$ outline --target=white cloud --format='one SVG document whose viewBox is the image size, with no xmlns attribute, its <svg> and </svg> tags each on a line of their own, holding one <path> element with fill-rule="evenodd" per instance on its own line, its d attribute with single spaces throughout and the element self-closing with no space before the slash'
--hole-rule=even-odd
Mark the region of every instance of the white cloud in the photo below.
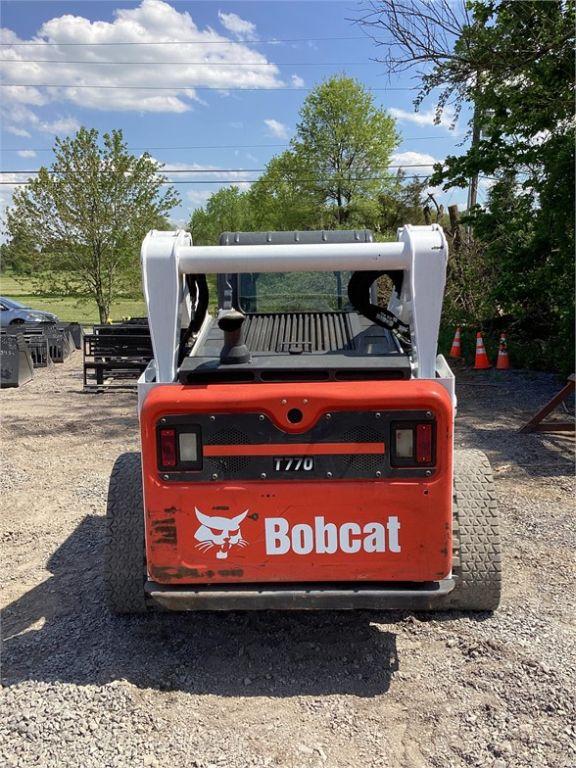
<svg viewBox="0 0 576 768">
<path fill-rule="evenodd" d="M 227 88 L 268 88 L 282 86 L 278 68 L 263 54 L 234 39 L 220 34 L 210 28 L 200 29 L 187 11 L 180 12 L 163 0 L 143 0 L 138 7 L 116 9 L 113 21 L 93 21 L 78 15 L 66 14 L 47 21 L 30 40 L 37 44 L 29 47 L 9 44 L 27 42 L 8 29 L 0 29 L 0 40 L 4 43 L 0 71 L 5 82 L 25 82 L 27 87 L 15 86 L 3 88 L 3 104 L 17 107 L 67 101 L 80 107 L 112 111 L 163 112 L 184 112 L 200 101 L 197 88 L 210 87 L 225 92 Z M 175 40 L 187 40 L 185 44 L 158 44 L 147 46 L 102 45 L 95 47 L 79 44 L 125 42 L 168 43 Z M 112 88 L 78 88 L 68 84 L 84 85 L 95 83 Z M 232 16 L 246 26 L 251 24 L 232 14 L 222 14 L 229 22 Z M 24 63 L 25 59 L 43 59 L 45 63 Z M 5 116 L 11 124 L 23 123 Z M 241 30 L 238 26 L 233 34 L 238 38 Z M 82 63 L 57 63 L 72 60 Z M 145 88 L 158 87 L 157 91 Z M 73 42 L 74 46 L 63 45 Z"/>
<path fill-rule="evenodd" d="M 234 35 L 240 40 L 245 40 L 256 39 L 256 28 L 255 24 L 242 18 L 234 13 L 226 13 L 218 11 L 218 17 L 223 27 L 228 31 Z"/>
<path fill-rule="evenodd" d="M 76 119 L 71 117 L 60 118 L 50 122 L 40 122 L 37 128 L 43 132 L 58 135 L 74 133 L 79 130 L 80 125 Z"/>
<path fill-rule="evenodd" d="M 19 150 L 17 153 L 19 157 L 25 158 L 29 158 L 36 157 L 36 152 L 33 150 Z"/>
<path fill-rule="evenodd" d="M 422 126 L 433 126 L 437 125 L 436 120 L 436 111 L 432 109 L 426 111 L 412 112 L 393 107 L 388 110 L 391 116 L 402 122 L 410 122 Z M 454 121 L 454 110 L 447 106 L 443 111 L 439 125 L 449 129 Z"/>
<path fill-rule="evenodd" d="M 2 176 L 2 180 L 5 184 L 7 190 L 12 190 L 15 185 L 19 182 L 24 182 L 28 180 L 25 175 L 14 172 L 3 172 Z"/>
<path fill-rule="evenodd" d="M 264 122 L 268 129 L 270 134 L 277 138 L 284 139 L 288 139 L 288 127 L 279 121 L 272 119 L 265 119 Z"/>
<path fill-rule="evenodd" d="M 3 184 L 0 188 L 0 222 L 4 223 L 5 221 L 7 209 L 12 205 L 12 198 L 18 182 L 27 181 L 26 177 L 24 175 L 13 173 L 2 173 L 2 180 Z M 2 225 L 0 234 L 1 242 L 3 242 L 5 238 L 4 228 Z"/>
<path fill-rule="evenodd" d="M 432 165 L 439 161 L 430 154 L 409 151 L 392 154 L 391 165 L 396 166 L 401 166 L 405 168 L 407 175 L 421 173 L 426 175 L 431 174 L 433 170 Z"/>
<path fill-rule="evenodd" d="M 232 184 L 243 191 L 248 190 L 251 186 L 250 182 L 256 179 L 256 175 L 252 173 L 244 173 L 222 170 L 218 166 L 193 163 L 166 163 L 162 169 L 162 173 L 170 180 L 187 181 L 197 182 L 207 180 L 211 181 L 222 180 L 222 183 L 206 184 L 201 187 L 188 189 L 185 194 L 185 198 L 193 208 L 204 207 L 210 196 L 219 190 Z M 172 174 L 169 172 L 175 170 L 182 171 L 186 169 L 196 172 L 192 173 L 182 173 Z"/>
<path fill-rule="evenodd" d="M 424 178 L 431 175 L 433 171 L 433 165 L 441 161 L 430 154 L 413 151 L 406 151 L 393 154 L 391 158 L 390 164 L 394 166 L 401 166 L 405 173 L 408 182 L 413 180 L 410 176 L 416 176 Z M 441 187 L 426 186 L 425 195 L 429 194 L 434 195 L 438 202 L 445 202 L 445 196 Z M 398 169 L 394 167 L 391 172 L 396 173 Z"/>
<path fill-rule="evenodd" d="M 75 132 L 79 129 L 80 125 L 76 119 L 72 117 L 60 117 L 52 121 L 41 120 L 29 107 L 24 105 L 11 103 L 4 100 L 0 105 L 0 116 L 4 124 L 4 129 L 14 135 L 25 137 L 30 137 L 30 129 L 56 135 L 63 135 Z M 23 124 L 27 128 L 22 128 Z"/>
<path fill-rule="evenodd" d="M 222 183 L 203 184 L 197 188 L 188 188 L 184 195 L 193 208 L 204 207 L 210 196 L 221 188 L 233 185 L 244 191 L 250 188 L 250 182 L 256 179 L 256 174 L 224 170 L 214 165 L 194 163 L 166 163 L 160 171 L 171 181 L 190 181 L 194 182 L 207 181 L 213 182 L 217 181 Z M 169 171 L 180 171 L 172 175 Z M 184 173 L 185 170 L 190 170 L 190 173 Z"/>
<path fill-rule="evenodd" d="M 189 190 L 186 194 L 186 198 L 190 203 L 193 209 L 199 208 L 205 206 L 208 200 L 213 193 L 213 190 Z M 187 229 L 186 225 L 184 228 Z"/>
<path fill-rule="evenodd" d="M 9 126 L 4 126 L 4 130 L 16 136 L 29 138 L 31 135 L 27 130 L 13 126 L 7 125 Z"/>
<path fill-rule="evenodd" d="M 304 87 L 305 83 L 305 81 L 298 75 L 294 74 L 291 76 L 291 80 L 293 87 L 297 88 Z"/>
</svg>

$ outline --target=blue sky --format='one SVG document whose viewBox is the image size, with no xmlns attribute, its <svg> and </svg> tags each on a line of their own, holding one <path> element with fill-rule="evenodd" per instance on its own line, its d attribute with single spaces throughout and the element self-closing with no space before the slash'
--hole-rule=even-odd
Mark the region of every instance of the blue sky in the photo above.
<svg viewBox="0 0 576 768">
<path fill-rule="evenodd" d="M 454 132 L 447 125 L 433 125 L 433 102 L 427 103 L 415 114 L 412 103 L 414 82 L 408 73 L 389 82 L 383 65 L 373 61 L 380 52 L 351 20 L 359 15 L 361 5 L 351 2 L 173 2 L 159 0 L 79 2 L 3 0 L 0 68 L 3 82 L 24 84 L 0 90 L 2 171 L 30 170 L 50 161 L 53 137 L 73 132 L 81 125 L 104 131 L 121 127 L 128 144 L 137 153 L 146 148 L 169 169 L 224 170 L 220 173 L 174 174 L 173 179 L 196 182 L 177 185 L 183 201 L 172 217 L 181 224 L 219 185 L 198 183 L 215 178 L 237 182 L 254 177 L 258 174 L 229 173 L 229 169 L 260 169 L 292 136 L 306 90 L 331 74 L 346 72 L 372 88 L 407 89 L 375 92 L 376 102 L 396 116 L 402 141 L 392 161 L 396 164 L 427 164 L 463 150 L 458 146 L 467 130 L 464 117 Z M 442 203 L 465 202 L 465 192 L 453 191 L 441 196 Z M 3 185 L 1 193 L 3 205 L 9 204 L 11 188 Z M 107 89 L 63 87 L 79 84 L 115 86 Z M 406 173 L 425 173 L 428 167 L 406 168 Z M 112 45 L 148 41 L 155 45 Z M 5 182 L 23 178 L 4 174 Z M 33 40 L 37 45 L 15 45 Z M 182 43 L 157 44 L 177 40 Z"/>
</svg>

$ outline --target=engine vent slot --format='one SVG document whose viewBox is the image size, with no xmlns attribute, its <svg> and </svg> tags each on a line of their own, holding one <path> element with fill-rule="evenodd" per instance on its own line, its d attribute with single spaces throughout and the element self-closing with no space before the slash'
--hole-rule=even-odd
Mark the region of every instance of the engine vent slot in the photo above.
<svg viewBox="0 0 576 768">
<path fill-rule="evenodd" d="M 233 428 L 219 430 L 211 435 L 206 435 L 204 438 L 204 443 L 212 445 L 247 445 L 251 442 L 248 435 L 237 429 Z"/>
<path fill-rule="evenodd" d="M 363 443 L 384 441 L 382 433 L 367 426 L 357 426 L 343 433 L 339 438 L 342 442 L 351 443 Z"/>
<path fill-rule="evenodd" d="M 208 459 L 206 469 L 211 473 L 218 475 L 222 473 L 226 475 L 240 475 L 247 472 L 251 464 L 250 458 L 246 457 L 240 457 L 231 456 L 227 457 L 212 458 Z"/>
<path fill-rule="evenodd" d="M 352 456 L 348 465 L 348 472 L 356 476 L 371 476 L 383 468 L 383 456 L 375 455 L 358 455 L 356 456 Z"/>
</svg>

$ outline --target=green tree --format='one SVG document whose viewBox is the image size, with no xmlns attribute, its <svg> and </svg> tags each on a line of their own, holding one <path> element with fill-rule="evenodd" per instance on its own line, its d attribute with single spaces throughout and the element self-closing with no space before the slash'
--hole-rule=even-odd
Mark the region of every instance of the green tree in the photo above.
<svg viewBox="0 0 576 768">
<path fill-rule="evenodd" d="M 194 242 L 199 245 L 217 244 L 221 233 L 225 231 L 242 231 L 252 229 L 252 220 L 253 216 L 248 192 L 240 190 L 239 186 L 231 186 L 220 189 L 210 196 L 205 208 L 196 209 L 192 214 L 189 226 Z"/>
<path fill-rule="evenodd" d="M 477 299 L 471 303 L 487 315 L 470 318 L 477 322 L 491 317 L 506 317 L 522 336 L 525 363 L 545 366 L 555 362 L 550 351 L 560 344 L 565 360 L 573 351 L 574 307 L 574 128 L 573 113 L 575 1 L 549 2 L 545 0 L 477 0 L 454 3 L 449 0 L 375 0 L 362 20 L 378 43 L 387 47 L 385 60 L 389 73 L 414 68 L 421 85 L 415 104 L 417 108 L 425 97 L 437 94 L 437 119 L 448 104 L 457 110 L 469 105 L 471 145 L 467 151 L 447 158 L 430 179 L 430 183 L 448 188 L 464 187 L 482 175 L 497 182 L 485 204 L 469 212 L 475 236 L 474 258 L 481 261 L 486 280 L 477 280 Z M 480 294 L 486 293 L 492 306 L 488 306 Z"/>
<path fill-rule="evenodd" d="M 557 366 L 561 358 L 569 369 L 574 345 L 574 133 L 573 112 L 575 3 L 569 2 L 529 2 L 504 0 L 490 3 L 474 2 L 469 5 L 475 22 L 456 46 L 456 51 L 467 51 L 470 59 L 468 77 L 477 73 L 473 91 L 463 94 L 473 100 L 482 132 L 474 145 L 461 156 L 448 156 L 444 169 L 437 169 L 430 182 L 448 187 L 461 186 L 477 175 L 494 176 L 498 180 L 485 205 L 472 211 L 475 236 L 486 245 L 485 257 L 494 277 L 491 284 L 492 311 L 510 318 L 511 327 L 517 332 L 526 365 Z M 438 68 L 437 78 L 448 77 Z"/>
<path fill-rule="evenodd" d="M 348 225 L 377 212 L 376 196 L 386 188 L 385 177 L 392 152 L 399 142 L 393 118 L 375 105 L 372 94 L 355 79 L 344 76 L 334 76 L 315 88 L 307 97 L 301 110 L 295 136 L 291 143 L 291 151 L 307 171 L 309 177 L 302 183 L 311 194 L 318 196 L 328 208 L 333 209 L 336 225 Z"/>
<path fill-rule="evenodd" d="M 252 186 L 249 197 L 250 204 L 254 212 L 254 223 L 257 230 L 289 230 L 308 229 L 322 225 L 324 210 L 322 197 L 309 183 L 311 172 L 300 157 L 291 151 L 287 151 L 269 161 L 265 172 Z"/>
<path fill-rule="evenodd" d="M 216 242 L 219 234 L 226 229 L 284 230 L 345 227 L 379 227 L 379 195 L 394 188 L 394 177 L 386 176 L 391 154 L 398 143 L 394 120 L 383 110 L 376 107 L 372 95 L 357 81 L 348 77 L 333 77 L 320 85 L 308 95 L 300 112 L 300 121 L 289 149 L 269 162 L 265 171 L 248 192 L 222 190 L 211 197 L 205 208 L 194 211 L 190 224 L 196 242 Z"/>
<path fill-rule="evenodd" d="M 30 257 L 28 231 L 33 233 L 43 280 L 48 282 L 48 290 L 65 290 L 68 295 L 92 298 L 97 304 L 101 321 L 107 321 L 113 300 L 120 295 L 134 292 L 134 285 L 140 285 L 138 255 L 142 240 L 149 229 L 166 226 L 165 216 L 180 200 L 173 187 L 162 188 L 167 180 L 158 172 L 162 167 L 147 154 L 137 157 L 129 153 L 120 131 L 105 133 L 100 144 L 98 131 L 81 128 L 74 137 L 56 140 L 54 149 L 55 159 L 50 167 L 41 167 L 37 177 L 15 192 L 12 205 L 7 214 L 8 247 L 12 261 Z"/>
<path fill-rule="evenodd" d="M 378 199 L 379 207 L 379 222 L 378 231 L 394 239 L 396 238 L 396 229 L 408 223 L 417 225 L 425 223 L 423 210 L 426 203 L 428 182 L 426 179 L 414 179 L 408 182 L 404 171 L 399 170 L 396 176 L 394 187 L 380 194 Z"/>
</svg>

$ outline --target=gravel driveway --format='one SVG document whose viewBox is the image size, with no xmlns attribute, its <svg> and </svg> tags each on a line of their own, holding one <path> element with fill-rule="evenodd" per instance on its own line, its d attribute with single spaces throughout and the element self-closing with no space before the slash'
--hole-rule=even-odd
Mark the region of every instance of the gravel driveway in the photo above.
<svg viewBox="0 0 576 768">
<path fill-rule="evenodd" d="M 239 766 L 401 768 L 478 766 L 482 768 L 565 768 L 576 766 L 575 712 L 576 668 L 574 564 L 575 543 L 573 439 L 564 435 L 519 435 L 516 428 L 559 388 L 558 380 L 546 374 L 462 372 L 459 383 L 458 445 L 486 449 L 494 466 L 501 506 L 505 557 L 504 605 L 495 615 L 347 613 L 297 614 L 172 614 L 126 619 L 109 617 L 103 603 L 101 561 L 107 479 L 116 455 L 138 448 L 134 393 L 82 394 L 80 353 L 76 353 L 67 363 L 37 373 L 34 381 L 21 389 L 0 392 L 3 421 L 2 521 L 3 687 L 0 718 L 0 765 L 10 767 L 234 768 Z"/>
</svg>

